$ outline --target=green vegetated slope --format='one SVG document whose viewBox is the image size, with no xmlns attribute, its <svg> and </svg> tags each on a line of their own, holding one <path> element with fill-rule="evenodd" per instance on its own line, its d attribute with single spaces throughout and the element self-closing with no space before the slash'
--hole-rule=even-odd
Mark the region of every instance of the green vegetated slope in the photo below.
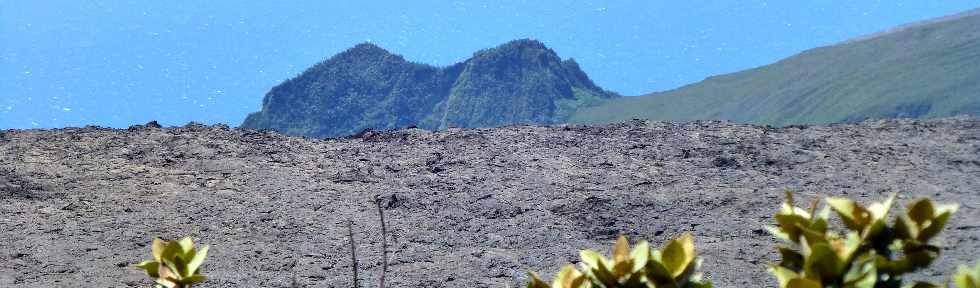
<svg viewBox="0 0 980 288">
<path fill-rule="evenodd" d="M 358 45 L 310 68 L 302 74 L 275 87 L 265 96 L 261 111 L 250 114 L 242 124 L 243 128 L 264 128 L 277 130 L 286 134 L 316 137 L 335 137 L 353 134 L 365 129 L 383 130 L 415 126 L 428 129 L 439 129 L 449 127 L 491 127 L 522 123 L 548 124 L 565 122 L 578 108 L 593 105 L 618 96 L 596 86 L 572 59 L 562 61 L 556 53 L 538 41 L 525 39 L 512 41 L 498 47 L 477 52 L 468 60 L 448 67 L 440 68 L 410 62 L 370 43 Z"/>
<path fill-rule="evenodd" d="M 908 26 L 835 45 L 810 50 L 767 66 L 715 77 L 674 90 L 640 97 L 620 97 L 599 106 L 578 110 L 570 121 L 581 123 L 606 123 L 636 118 L 666 120 L 712 119 L 773 125 L 816 124 L 857 121 L 869 118 L 887 118 L 898 117 L 925 118 L 965 114 L 980 115 L 980 10 Z"/>
</svg>

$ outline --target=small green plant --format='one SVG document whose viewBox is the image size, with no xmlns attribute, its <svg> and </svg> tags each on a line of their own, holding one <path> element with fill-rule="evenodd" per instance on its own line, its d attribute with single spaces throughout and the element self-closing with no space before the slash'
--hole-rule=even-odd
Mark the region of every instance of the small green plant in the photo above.
<svg viewBox="0 0 980 288">
<path fill-rule="evenodd" d="M 156 287 L 175 288 L 189 288 L 196 284 L 207 280 L 206 276 L 199 273 L 199 270 L 205 259 L 209 248 L 208 246 L 202 246 L 199 250 L 194 247 L 194 244 L 190 236 L 178 241 L 167 241 L 159 239 L 154 239 L 152 243 L 152 252 L 153 260 L 148 260 L 132 266 L 135 269 L 143 270 L 147 275 L 155 280 Z"/>
<path fill-rule="evenodd" d="M 978 262 L 975 267 L 971 267 L 964 265 L 960 265 L 958 272 L 953 278 L 954 284 L 955 282 L 958 288 L 980 288 L 980 262 Z"/>
<path fill-rule="evenodd" d="M 826 198 L 827 205 L 818 213 L 815 201 L 809 211 L 795 206 L 792 193 L 787 192 L 787 198 L 779 212 L 773 215 L 779 227 L 768 227 L 772 234 L 790 243 L 790 246 L 776 246 L 781 255 L 781 261 L 770 268 L 782 288 L 817 288 L 824 287 L 885 288 L 901 287 L 902 275 L 930 265 L 939 255 L 940 248 L 929 243 L 944 227 L 952 214 L 957 210 L 957 205 L 938 205 L 926 198 L 913 201 L 905 213 L 897 215 L 892 225 L 887 224 L 889 211 L 895 196 L 894 194 L 885 201 L 864 207 L 849 199 L 833 197 Z M 831 209 L 836 213 L 847 230 L 840 232 L 829 230 L 828 223 Z M 935 284 L 919 282 L 909 286 L 914 288 L 941 287 Z"/>
<path fill-rule="evenodd" d="M 651 249 L 647 241 L 639 241 L 631 251 L 627 238 L 620 236 L 613 248 L 613 256 L 611 260 L 597 252 L 589 250 L 580 251 L 581 263 L 581 271 L 571 264 L 562 268 L 550 285 L 542 280 L 535 272 L 529 272 L 530 281 L 527 288 L 633 288 L 646 288 L 650 287 L 663 288 L 711 288 L 710 282 L 703 281 L 699 269 L 701 261 L 695 251 L 693 237 L 689 234 L 685 234 L 679 238 L 669 241 L 662 251 Z"/>
</svg>

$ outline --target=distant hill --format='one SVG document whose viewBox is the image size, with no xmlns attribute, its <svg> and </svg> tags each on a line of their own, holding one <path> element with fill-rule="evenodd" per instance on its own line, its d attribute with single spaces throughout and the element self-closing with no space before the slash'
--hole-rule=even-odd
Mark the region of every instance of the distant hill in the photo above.
<svg viewBox="0 0 980 288">
<path fill-rule="evenodd" d="M 779 125 L 851 122 L 869 118 L 890 118 L 895 117 L 928 118 L 963 114 L 980 115 L 980 9 L 959 14 L 912 24 L 858 38 L 836 45 L 810 50 L 767 66 L 715 77 L 674 90 L 637 97 L 621 97 L 598 106 L 579 110 L 570 121 L 580 123 L 606 123 L 636 118 L 666 120 L 714 119 L 750 123 Z"/>
<path fill-rule="evenodd" d="M 562 61 L 556 53 L 538 41 L 525 39 L 510 42 L 495 48 L 479 51 L 466 61 L 443 68 L 409 62 L 404 59 L 370 43 L 360 44 L 310 68 L 302 74 L 275 87 L 265 96 L 261 111 L 249 115 L 241 126 L 245 128 L 269 128 L 288 134 L 315 137 L 335 137 L 353 134 L 366 129 L 384 130 L 414 126 L 429 129 L 452 127 L 490 127 L 521 123 L 548 124 L 565 122 L 579 108 L 598 104 L 617 95 L 597 87 L 572 59 Z"/>
</svg>

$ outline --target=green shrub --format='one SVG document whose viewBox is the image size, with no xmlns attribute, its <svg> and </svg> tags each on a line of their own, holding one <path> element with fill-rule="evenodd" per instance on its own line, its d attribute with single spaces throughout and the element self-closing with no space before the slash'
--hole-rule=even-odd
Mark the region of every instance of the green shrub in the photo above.
<svg viewBox="0 0 980 288">
<path fill-rule="evenodd" d="M 940 248 L 929 243 L 943 228 L 956 209 L 957 205 L 938 205 L 929 199 L 920 199 L 912 202 L 905 213 L 896 216 L 892 225 L 888 225 L 888 214 L 895 196 L 891 196 L 887 200 L 864 207 L 849 199 L 832 197 L 826 199 L 827 205 L 817 213 L 815 201 L 809 211 L 794 206 L 792 194 L 788 192 L 786 202 L 774 217 L 779 227 L 768 227 L 772 234 L 789 242 L 790 246 L 776 246 L 782 257 L 780 262 L 771 266 L 770 270 L 778 279 L 780 287 L 788 288 L 831 287 L 880 288 L 901 287 L 903 275 L 928 266 L 939 256 Z M 842 231 L 832 231 L 827 227 L 832 209 L 847 229 Z M 935 284 L 919 282 L 909 287 L 941 287 Z"/>
<path fill-rule="evenodd" d="M 175 288 L 188 288 L 207 279 L 205 275 L 199 274 L 199 269 L 206 257 L 209 247 L 204 245 L 200 250 L 196 249 L 190 236 L 178 241 L 167 241 L 159 239 L 154 239 L 152 245 L 152 255 L 154 259 L 145 261 L 135 265 L 132 267 L 137 269 L 142 270 L 149 276 L 155 280 L 156 287 Z"/>
<path fill-rule="evenodd" d="M 711 283 L 702 281 L 699 269 L 701 260 L 695 252 L 693 238 L 689 233 L 667 243 L 663 250 L 651 249 L 647 241 L 639 241 L 631 251 L 627 238 L 621 236 L 614 246 L 612 259 L 607 258 L 597 252 L 589 250 L 580 251 L 581 263 L 581 271 L 571 264 L 564 267 L 557 275 L 550 286 L 535 273 L 529 272 L 530 281 L 527 288 L 580 288 L 589 287 L 622 288 L 642 287 L 687 288 L 710 288 Z"/>
</svg>

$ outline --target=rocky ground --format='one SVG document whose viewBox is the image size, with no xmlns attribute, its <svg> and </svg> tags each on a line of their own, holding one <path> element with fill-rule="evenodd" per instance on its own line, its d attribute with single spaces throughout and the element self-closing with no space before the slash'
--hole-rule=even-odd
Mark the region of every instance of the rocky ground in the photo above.
<svg viewBox="0 0 980 288">
<path fill-rule="evenodd" d="M 776 284 L 764 268 L 778 257 L 771 248 L 776 239 L 763 232 L 785 189 L 797 190 L 804 200 L 826 195 L 842 195 L 868 202 L 898 191 L 900 204 L 920 195 L 963 205 L 937 242 L 946 248 L 936 268 L 918 274 L 919 278 L 938 279 L 958 263 L 977 261 L 980 242 L 980 119 L 952 118 L 925 121 L 891 120 L 836 126 L 772 128 L 716 122 L 672 123 L 638 121 L 602 127 L 518 127 L 430 132 L 414 129 L 383 133 L 367 133 L 357 138 L 322 140 L 288 137 L 274 133 L 196 125 L 168 128 L 141 126 L 118 130 L 91 127 L 51 130 L 3 131 L 0 144 L 0 287 L 149 287 L 150 281 L 126 266 L 148 258 L 152 237 L 175 238 L 190 235 L 213 248 L 204 270 L 211 278 L 203 287 L 340 287 L 350 287 L 351 274 L 346 222 L 352 219 L 361 263 L 362 287 L 374 287 L 380 272 L 381 235 L 374 197 L 379 194 L 390 227 L 388 287 L 523 287 L 528 269 L 551 275 L 563 264 L 576 260 L 579 248 L 607 250 L 618 234 L 651 240 L 657 246 L 684 232 L 692 232 L 705 259 L 704 270 L 717 287 L 772 287 Z"/>
</svg>

